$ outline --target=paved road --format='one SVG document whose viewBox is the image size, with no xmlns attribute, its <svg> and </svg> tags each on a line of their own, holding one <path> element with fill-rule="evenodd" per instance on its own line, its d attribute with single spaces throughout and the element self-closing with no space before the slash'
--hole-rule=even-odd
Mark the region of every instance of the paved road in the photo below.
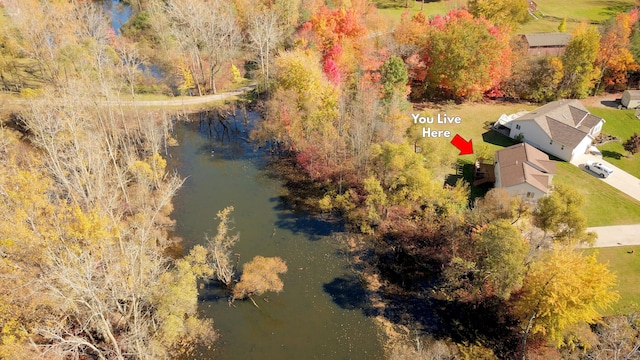
<svg viewBox="0 0 640 360">
<path fill-rule="evenodd" d="M 587 154 L 575 158 L 572 164 L 578 167 L 595 177 L 600 178 L 597 174 L 585 169 L 584 166 L 587 160 L 592 160 L 601 162 L 611 168 L 614 172 L 608 177 L 601 180 L 628 195 L 640 201 L 640 179 L 611 164 L 606 161 L 602 160 L 602 158 L 595 155 Z"/>
<path fill-rule="evenodd" d="M 587 231 L 595 232 L 598 236 L 594 247 L 610 247 L 634 245 L 640 245 L 640 224 L 633 225 L 629 225 L 609 226 L 588 228 Z"/>
</svg>

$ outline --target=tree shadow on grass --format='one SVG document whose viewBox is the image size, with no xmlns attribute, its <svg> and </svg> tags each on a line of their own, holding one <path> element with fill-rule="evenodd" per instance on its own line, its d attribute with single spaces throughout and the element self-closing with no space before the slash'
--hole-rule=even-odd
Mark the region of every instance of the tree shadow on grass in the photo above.
<svg viewBox="0 0 640 360">
<path fill-rule="evenodd" d="M 603 158 L 613 158 L 617 160 L 619 160 L 624 156 L 618 152 L 614 151 L 606 150 L 601 150 Z"/>
</svg>

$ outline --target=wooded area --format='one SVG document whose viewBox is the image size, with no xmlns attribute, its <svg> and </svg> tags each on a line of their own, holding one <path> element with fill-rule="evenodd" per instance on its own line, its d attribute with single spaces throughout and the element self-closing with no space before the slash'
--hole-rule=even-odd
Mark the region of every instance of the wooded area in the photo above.
<svg viewBox="0 0 640 360">
<path fill-rule="evenodd" d="M 231 249 L 240 237 L 229 225 L 233 207 L 219 211 L 217 232 L 182 256 L 169 255 L 179 240 L 170 238 L 172 199 L 185 180 L 166 169 L 166 148 L 172 144 L 172 117 L 167 111 L 116 106 L 118 100 L 148 93 L 198 96 L 215 93 L 249 78 L 258 85 L 253 103 L 263 116 L 251 138 L 295 169 L 310 211 L 344 220 L 356 240 L 349 251 L 369 254 L 359 274 L 385 309 L 371 315 L 402 330 L 435 337 L 427 348 L 408 346 L 412 338 L 389 338 L 389 357 L 424 356 L 438 348 L 446 358 L 489 358 L 594 357 L 611 349 L 638 355 L 638 323 L 636 313 L 602 320 L 601 312 L 617 300 L 614 274 L 575 247 L 594 241 L 580 210 L 581 194 L 563 185 L 533 207 L 497 188 L 471 202 L 469 186 L 462 179 L 443 185 L 457 159 L 442 141 L 425 138 L 409 125 L 416 101 L 462 102 L 501 97 L 542 102 L 625 88 L 638 74 L 637 9 L 622 13 L 600 27 L 584 23 L 574 31 L 563 55 L 529 59 L 510 28 L 526 18 L 526 1 L 468 1 L 468 5 L 431 18 L 405 15 L 395 30 L 368 0 L 333 1 L 275 0 L 262 1 L 148 0 L 130 1 L 135 13 L 116 35 L 97 1 L 3 0 L 0 24 L 0 78 L 3 91 L 21 96 L 20 108 L 5 114 L 0 135 L 0 358 L 39 358 L 158 359 L 186 354 L 199 343 L 209 344 L 217 337 L 211 322 L 197 314 L 198 281 L 218 281 L 233 301 L 284 289 L 279 275 L 288 269 L 280 257 L 255 257 L 238 273 Z M 161 75 L 148 71 L 156 65 Z"/>
</svg>

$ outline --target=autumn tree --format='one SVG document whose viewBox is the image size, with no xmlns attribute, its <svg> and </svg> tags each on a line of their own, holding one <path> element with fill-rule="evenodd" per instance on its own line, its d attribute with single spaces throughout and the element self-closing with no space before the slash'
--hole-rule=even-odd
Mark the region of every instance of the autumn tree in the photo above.
<svg viewBox="0 0 640 360">
<path fill-rule="evenodd" d="M 637 9 L 629 13 L 620 13 L 616 15 L 615 22 L 609 24 L 605 29 L 600 40 L 600 45 L 596 60 L 596 65 L 600 68 L 601 78 L 598 88 L 602 82 L 608 88 L 612 88 L 616 86 L 626 86 L 628 74 L 631 71 L 637 70 L 638 66 L 630 50 L 630 39 L 633 29 L 638 17 Z"/>
<path fill-rule="evenodd" d="M 429 20 L 423 12 L 418 12 L 410 17 L 410 12 L 406 12 L 401 15 L 401 20 L 393 32 L 393 36 L 398 46 L 398 52 L 400 56 L 407 58 L 415 54 L 424 47 L 424 44 L 428 35 L 429 24 Z"/>
<path fill-rule="evenodd" d="M 542 58 L 533 60 L 530 65 L 526 82 L 526 86 L 523 92 L 523 96 L 528 99 L 538 102 L 546 102 L 558 99 L 558 89 L 564 76 L 564 66 L 561 60 L 557 57 L 544 57 Z"/>
<path fill-rule="evenodd" d="M 127 355 L 137 358 L 164 357 L 187 350 L 186 344 L 214 338 L 210 323 L 197 318 L 197 277 L 211 276 L 211 270 L 206 266 L 204 249 L 196 248 L 186 257 L 170 267 L 153 225 L 154 220 L 139 215 L 130 223 L 119 219 L 115 222 L 106 214 L 95 208 L 84 210 L 77 204 L 58 195 L 59 191 L 40 161 L 25 154 L 19 171 L 16 165 L 14 152 L 9 152 L 10 160 L 1 164 L 4 176 L 0 181 L 0 251 L 3 255 L 0 271 L 2 275 L 0 318 L 4 327 L 0 339 L 0 353 L 4 357 L 36 357 L 43 356 L 74 357 L 123 358 Z"/>
<path fill-rule="evenodd" d="M 486 0 L 470 0 L 467 4 L 470 13 L 474 15 L 475 18 L 484 17 L 492 23 L 499 26 L 506 26 L 513 27 L 516 25 L 526 22 L 529 18 L 528 8 L 529 4 L 526 0 L 500 0 L 496 1 Z"/>
<path fill-rule="evenodd" d="M 240 280 L 233 288 L 233 299 L 238 299 L 251 298 L 255 295 L 261 295 L 267 292 L 278 292 L 282 291 L 284 285 L 278 274 L 287 273 L 287 267 L 285 262 L 278 257 L 268 257 L 256 256 L 250 262 L 243 265 L 243 271 Z"/>
<path fill-rule="evenodd" d="M 267 141 L 277 141 L 285 148 L 295 151 L 298 162 L 311 177 L 318 178 L 330 177 L 337 168 L 337 163 L 340 159 L 335 150 L 344 145 L 338 135 L 341 130 L 336 107 L 338 100 L 338 92 L 322 72 L 317 56 L 311 50 L 282 52 L 276 59 L 273 97 L 267 105 L 268 115 L 253 135 Z"/>
<path fill-rule="evenodd" d="M 366 28 L 362 22 L 361 15 L 357 13 L 355 9 L 342 6 L 335 9 L 331 9 L 324 5 L 312 14 L 310 19 L 307 23 L 303 24 L 298 36 L 303 41 L 309 46 L 316 48 L 322 55 L 322 68 L 328 79 L 335 85 L 340 85 L 348 75 L 352 73 L 357 65 L 357 61 L 359 49 L 358 39 L 366 35 Z"/>
<path fill-rule="evenodd" d="M 640 137 L 637 132 L 633 132 L 635 133 L 628 139 L 623 143 L 623 148 L 627 151 L 632 155 L 634 155 L 638 152 L 640 151 Z"/>
<path fill-rule="evenodd" d="M 574 32 L 566 48 L 565 52 L 561 57 L 564 71 L 564 75 L 559 87 L 559 93 L 561 97 L 572 98 L 583 98 L 589 95 L 600 74 L 599 68 L 595 66 L 595 62 L 599 49 L 600 35 L 596 28 L 582 23 Z"/>
<path fill-rule="evenodd" d="M 428 38 L 422 56 L 426 65 L 426 77 L 423 85 L 430 96 L 461 99 L 478 99 L 486 92 L 493 89 L 498 90 L 500 82 L 510 73 L 511 50 L 509 44 L 509 38 L 503 29 L 496 27 L 483 19 L 475 19 L 465 10 L 452 10 L 445 17 L 437 16 L 430 20 Z"/>
<path fill-rule="evenodd" d="M 529 267 L 524 280 L 522 290 L 513 297 L 513 314 L 519 319 L 522 332 L 522 346 L 523 360 L 526 351 L 527 341 L 530 335 L 536 335 L 548 340 L 553 345 L 559 347 L 565 345 L 574 346 L 581 341 L 571 330 L 584 323 L 592 324 L 600 319 L 600 312 L 613 304 L 620 296 L 612 289 L 615 285 L 615 275 L 603 264 L 598 263 L 594 255 L 586 256 L 571 249 L 556 249 L 546 253 Z"/>
</svg>

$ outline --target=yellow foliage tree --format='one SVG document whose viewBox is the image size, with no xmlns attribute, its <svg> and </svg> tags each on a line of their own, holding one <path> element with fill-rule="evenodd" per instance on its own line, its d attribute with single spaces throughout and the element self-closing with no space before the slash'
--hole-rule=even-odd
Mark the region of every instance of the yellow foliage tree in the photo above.
<svg viewBox="0 0 640 360">
<path fill-rule="evenodd" d="M 601 316 L 600 311 L 607 308 L 620 297 L 613 289 L 615 285 L 615 276 L 605 264 L 598 263 L 594 255 L 584 256 L 578 252 L 567 248 L 553 250 L 543 255 L 541 259 L 533 263 L 525 277 L 521 292 L 513 298 L 513 314 L 519 319 L 523 330 L 523 349 L 526 349 L 526 342 L 529 334 L 542 336 L 559 348 L 564 345 L 574 346 L 581 340 L 571 331 L 581 324 L 596 322 Z"/>
<path fill-rule="evenodd" d="M 278 292 L 282 291 L 284 285 L 278 274 L 286 273 L 287 269 L 286 263 L 280 257 L 268 257 L 256 256 L 250 262 L 243 265 L 243 272 L 240 280 L 233 290 L 233 299 L 239 299 L 250 298 L 254 295 L 260 295 L 266 292 L 271 291 Z"/>
</svg>

